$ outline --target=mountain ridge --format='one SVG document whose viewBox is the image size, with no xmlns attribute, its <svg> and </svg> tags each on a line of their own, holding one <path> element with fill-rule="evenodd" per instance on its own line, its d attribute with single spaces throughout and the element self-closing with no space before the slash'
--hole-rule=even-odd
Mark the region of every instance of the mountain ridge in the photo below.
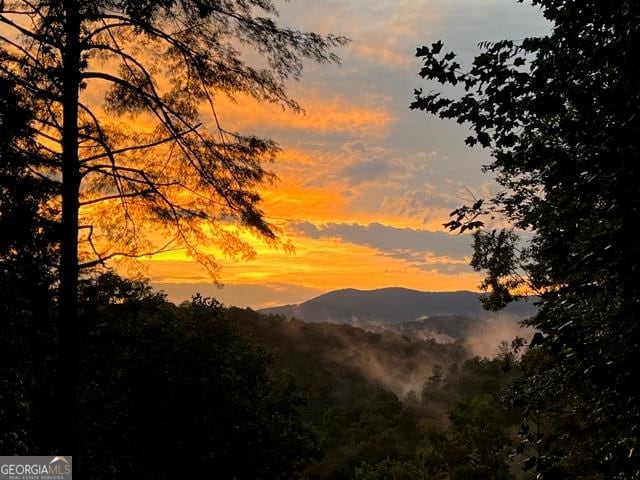
<svg viewBox="0 0 640 480">
<path fill-rule="evenodd" d="M 460 316 L 476 318 L 487 318 L 507 315 L 521 320 L 536 313 L 535 297 L 512 303 L 504 311 L 497 313 L 484 310 L 480 301 L 481 293 L 462 290 L 443 292 L 430 292 L 398 287 L 387 287 L 370 290 L 362 290 L 351 288 L 335 290 L 312 298 L 301 303 L 261 309 L 260 313 L 280 315 L 296 318 L 309 322 L 345 323 L 358 325 L 377 324 L 393 325 L 416 321 L 435 316 Z"/>
</svg>

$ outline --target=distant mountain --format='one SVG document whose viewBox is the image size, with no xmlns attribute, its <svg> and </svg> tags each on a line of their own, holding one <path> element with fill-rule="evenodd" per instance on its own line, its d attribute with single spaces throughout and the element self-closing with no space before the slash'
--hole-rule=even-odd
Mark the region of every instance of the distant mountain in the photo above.
<svg viewBox="0 0 640 480">
<path fill-rule="evenodd" d="M 451 330 L 456 338 L 460 329 L 467 329 L 471 320 L 492 318 L 498 315 L 521 319 L 531 316 L 536 312 L 533 298 L 512 303 L 500 314 L 484 310 L 479 300 L 480 295 L 469 291 L 445 292 L 425 292 L 401 288 L 384 288 L 367 291 L 352 289 L 337 290 L 314 298 L 298 305 L 289 305 L 261 310 L 261 313 L 281 315 L 296 318 L 308 322 L 324 322 L 357 325 L 367 327 L 402 326 L 412 331 L 419 327 L 427 327 L 432 322 L 434 329 L 446 333 L 446 329 L 452 327 L 452 321 L 458 328 Z M 446 317 L 435 322 L 427 320 L 426 325 L 422 320 L 433 317 Z M 417 326 L 410 322 L 420 322 Z"/>
</svg>

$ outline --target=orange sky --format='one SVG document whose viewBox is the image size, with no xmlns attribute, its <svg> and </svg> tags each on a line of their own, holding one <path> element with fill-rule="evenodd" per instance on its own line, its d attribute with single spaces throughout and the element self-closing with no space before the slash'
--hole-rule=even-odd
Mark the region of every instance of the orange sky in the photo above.
<svg viewBox="0 0 640 480">
<path fill-rule="evenodd" d="M 241 98 L 236 104 L 222 97 L 216 99 L 216 108 L 226 129 L 273 138 L 284 150 L 272 168 L 280 181 L 263 189 L 264 209 L 269 219 L 283 230 L 283 239 L 294 246 L 295 253 L 274 249 L 246 236 L 258 253 L 254 260 L 236 262 L 211 249 L 222 268 L 219 280 L 227 286 L 217 290 L 205 270 L 182 252 L 170 252 L 142 261 L 143 273 L 178 302 L 198 291 L 219 297 L 224 303 L 255 307 L 300 302 L 322 292 L 346 287 L 370 289 L 395 285 L 431 291 L 476 289 L 481 277 L 469 267 L 470 237 L 450 236 L 441 229 L 452 209 L 492 188 L 491 180 L 481 174 L 481 166 L 489 160 L 484 152 L 464 147 L 465 129 L 455 124 L 442 122 L 408 110 L 414 88 L 424 86 L 416 75 L 420 67 L 413 56 L 416 46 L 442 38 L 468 62 L 480 41 L 523 37 L 523 32 L 538 33 L 545 27 L 536 10 L 511 0 L 300 0 L 281 4 L 281 21 L 303 29 L 344 34 L 353 42 L 341 52 L 343 67 L 309 65 L 301 82 L 290 86 L 291 93 L 307 112 L 303 116 Z"/>
</svg>

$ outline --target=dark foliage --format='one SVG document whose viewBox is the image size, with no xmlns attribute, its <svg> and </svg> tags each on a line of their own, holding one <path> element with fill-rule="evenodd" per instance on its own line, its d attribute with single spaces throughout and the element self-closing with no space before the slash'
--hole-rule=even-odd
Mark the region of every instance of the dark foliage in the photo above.
<svg viewBox="0 0 640 480">
<path fill-rule="evenodd" d="M 105 275 L 83 287 L 81 318 L 83 326 L 80 419 L 81 440 L 80 445 L 79 472 L 91 478 L 112 478 L 116 470 L 118 478 L 197 478 L 292 479 L 318 452 L 314 438 L 299 419 L 298 408 L 303 404 L 290 378 L 274 373 L 268 354 L 235 331 L 218 302 L 198 297 L 176 308 L 142 282 L 126 281 L 112 275 Z"/>
<path fill-rule="evenodd" d="M 80 303 L 81 335 L 77 444 L 79 453 L 74 460 L 76 473 L 84 478 L 196 478 L 281 479 L 293 478 L 319 454 L 319 447 L 313 434 L 301 419 L 299 410 L 304 404 L 291 378 L 273 368 L 269 354 L 234 329 L 217 301 L 197 297 L 177 308 L 143 282 L 124 280 L 110 273 L 82 283 Z M 52 397 L 56 369 L 54 337 L 36 328 L 31 320 L 32 313 L 18 297 L 11 299 L 3 298 L 3 306 L 9 314 L 3 324 L 3 339 L 1 380 L 3 434 L 0 438 L 4 452 L 12 455 L 54 450 L 57 440 L 52 417 L 56 412 Z"/>
<path fill-rule="evenodd" d="M 57 228 L 57 210 L 47 203 L 56 193 L 57 183 L 45 177 L 33 178 L 31 171 L 46 162 L 46 156 L 32 144 L 31 114 L 22 97 L 7 78 L 0 76 L 0 446 L 4 452 L 26 454 L 33 450 L 32 433 L 37 424 L 44 433 L 47 423 L 41 408 L 52 400 L 47 386 L 35 379 L 43 379 L 50 370 L 54 351 L 50 339 L 55 333 L 50 320 L 49 311 L 52 300 L 52 288 L 54 268 L 57 262 L 57 249 L 55 243 Z M 35 404 L 30 402 L 35 396 L 41 400 Z M 38 349 L 37 355 L 33 355 L 32 349 Z"/>
<path fill-rule="evenodd" d="M 81 270 L 103 265 L 111 258 L 148 255 L 179 246 L 216 275 L 216 260 L 200 248 L 206 243 L 219 245 L 228 256 L 246 258 L 255 253 L 238 231 L 249 230 L 271 244 L 277 244 L 277 230 L 266 221 L 260 206 L 259 185 L 274 179 L 264 165 L 275 158 L 279 150 L 274 141 L 228 131 L 219 124 L 216 96 L 244 97 L 300 111 L 299 105 L 286 94 L 286 80 L 300 78 L 304 59 L 320 62 L 338 62 L 333 50 L 347 42 L 343 37 L 306 32 L 278 25 L 276 4 L 269 0 L 168 0 L 164 1 L 77 0 L 48 1 L 0 0 L 0 73 L 10 79 L 12 87 L 27 99 L 34 129 L 31 141 L 50 156 L 48 163 L 28 173 L 34 184 L 43 176 L 61 181 L 57 197 L 61 212 L 58 240 L 60 254 L 57 281 L 60 311 L 57 328 L 60 367 L 57 384 L 58 419 L 70 422 L 70 430 L 60 423 L 61 445 L 70 454 L 74 449 L 78 393 L 76 381 L 79 371 L 78 281 Z M 85 93 L 92 88 L 104 93 L 107 116 Z M 208 119 L 199 115 L 203 104 L 209 107 Z M 264 65 L 261 69 L 247 59 L 250 55 Z M 204 129 L 205 121 L 214 128 Z"/>
<path fill-rule="evenodd" d="M 546 37 L 486 43 L 468 71 L 463 71 L 452 53 L 444 53 L 441 41 L 419 49 L 417 55 L 425 60 L 421 77 L 457 87 L 463 94 L 456 99 L 417 90 L 413 108 L 470 125 L 473 133 L 466 142 L 489 149 L 494 160 L 486 167 L 505 189 L 495 197 L 455 211 L 448 227 L 460 230 L 482 228 L 487 215 L 503 215 L 518 229 L 533 233 L 529 247 L 520 250 L 511 233 L 478 231 L 474 267 L 488 271 L 484 286 L 491 291 L 488 306 L 499 308 L 512 300 L 513 289 L 528 284 L 541 293 L 540 312 L 530 323 L 539 330 L 526 356 L 525 380 L 516 384 L 516 402 L 524 407 L 532 426 L 523 436 L 538 452 L 523 463 L 526 468 L 535 467 L 544 478 L 639 478 L 640 462 L 637 450 L 640 413 L 637 385 L 640 372 L 635 358 L 640 340 L 640 327 L 636 319 L 640 299 L 637 252 L 640 243 L 635 227 L 640 210 L 638 154 L 640 89 L 640 4 L 631 1 L 593 2 L 534 0 L 552 25 L 552 32 Z"/>
</svg>

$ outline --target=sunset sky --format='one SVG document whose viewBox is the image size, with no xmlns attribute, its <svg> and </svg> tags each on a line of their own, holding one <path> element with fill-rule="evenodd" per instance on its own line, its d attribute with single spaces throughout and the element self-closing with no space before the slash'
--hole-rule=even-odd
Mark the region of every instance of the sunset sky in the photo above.
<svg viewBox="0 0 640 480">
<path fill-rule="evenodd" d="M 144 261 L 146 275 L 175 301 L 182 301 L 198 291 L 232 305 L 260 307 L 299 302 L 326 291 L 349 287 L 367 289 L 396 286 L 432 291 L 476 289 L 480 277 L 469 268 L 470 237 L 445 234 L 442 227 L 452 209 L 492 189 L 491 179 L 481 173 L 481 166 L 489 161 L 486 152 L 464 146 L 465 128 L 408 110 L 414 87 L 431 88 L 416 75 L 421 65 L 414 56 L 416 46 L 442 39 L 447 47 L 460 53 L 463 64 L 470 61 L 480 41 L 521 38 L 546 32 L 547 26 L 537 10 L 512 0 L 297 0 L 290 3 L 281 2 L 281 23 L 322 33 L 332 32 L 348 36 L 353 42 L 341 51 L 342 67 L 309 64 L 301 82 L 290 84 L 290 94 L 307 110 L 304 116 L 248 101 L 235 104 L 220 98 L 217 108 L 227 129 L 269 137 L 279 142 L 284 152 L 272 168 L 280 181 L 264 190 L 264 208 L 269 220 L 282 229 L 284 239 L 295 247 L 293 253 L 254 242 L 258 254 L 255 260 L 236 262 L 219 258 L 224 289 L 217 289 L 204 269 L 180 252 L 170 252 Z"/>
</svg>

